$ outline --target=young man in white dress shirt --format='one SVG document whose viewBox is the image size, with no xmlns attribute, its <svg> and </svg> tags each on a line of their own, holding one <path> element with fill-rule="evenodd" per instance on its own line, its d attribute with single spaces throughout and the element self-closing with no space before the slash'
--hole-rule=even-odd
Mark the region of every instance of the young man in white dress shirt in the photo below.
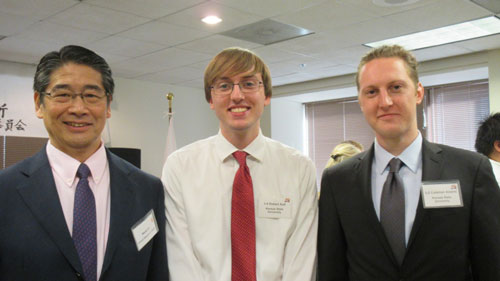
<svg viewBox="0 0 500 281">
<path fill-rule="evenodd" d="M 199 280 L 234 281 L 238 265 L 235 265 L 234 232 L 242 231 L 231 224 L 236 217 L 234 209 L 239 207 L 234 203 L 233 182 L 240 166 L 233 153 L 244 150 L 253 190 L 253 211 L 242 221 L 255 223 L 254 242 L 249 242 L 254 249 L 252 254 L 245 254 L 246 261 L 254 266 L 238 280 L 281 281 L 306 281 L 315 279 L 317 227 L 317 195 L 314 165 L 312 161 L 296 150 L 263 136 L 260 127 L 260 119 L 265 106 L 269 105 L 272 93 L 270 72 L 263 61 L 249 50 L 238 48 L 229 48 L 216 55 L 206 68 L 204 79 L 206 99 L 220 121 L 220 129 L 217 135 L 196 142 L 176 151 L 168 158 L 163 171 L 162 179 L 166 188 L 167 237 L 170 275 L 172 281 Z"/>
<path fill-rule="evenodd" d="M 500 186 L 500 113 L 496 113 L 491 115 L 482 122 L 478 130 L 476 138 L 475 147 L 478 152 L 488 157 L 492 166 L 494 174 Z"/>
</svg>

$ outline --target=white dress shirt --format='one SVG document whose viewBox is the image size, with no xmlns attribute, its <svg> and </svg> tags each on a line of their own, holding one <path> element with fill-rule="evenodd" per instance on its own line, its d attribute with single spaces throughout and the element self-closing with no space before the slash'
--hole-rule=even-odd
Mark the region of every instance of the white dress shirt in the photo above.
<svg viewBox="0 0 500 281">
<path fill-rule="evenodd" d="M 491 163 L 493 171 L 494 174 L 499 186 L 500 186 L 500 162 L 494 161 L 496 160 L 489 159 Z"/>
<path fill-rule="evenodd" d="M 375 139 L 374 150 L 374 159 L 372 163 L 371 181 L 372 191 L 372 197 L 376 213 L 380 221 L 380 205 L 383 187 L 389 172 L 389 168 L 388 164 L 391 159 L 395 157 L 400 159 L 405 164 L 401 166 L 399 173 L 404 185 L 405 205 L 405 238 L 407 245 L 414 221 L 420 196 L 422 177 L 422 135 L 419 133 L 415 140 L 398 156 L 394 156 L 384 149 Z"/>
<path fill-rule="evenodd" d="M 231 281 L 231 201 L 233 180 L 239 165 L 232 155 L 238 149 L 226 140 L 219 131 L 219 134 L 191 144 L 176 151 L 168 158 L 163 170 L 162 179 L 166 189 L 167 245 L 168 259 L 171 281 Z M 304 281 L 315 280 L 317 228 L 317 195 L 314 163 L 294 149 L 264 137 L 260 131 L 258 137 L 243 150 L 249 154 L 247 161 L 253 184 L 256 226 L 256 275 L 258 281 Z M 259 211 L 265 202 L 283 202 L 289 200 L 292 214 L 287 218 L 264 218 L 259 215 Z"/>
<path fill-rule="evenodd" d="M 103 144 L 97 151 L 85 161 L 91 172 L 88 178 L 90 188 L 94 194 L 96 209 L 97 237 L 97 277 L 99 278 L 102 268 L 109 231 L 110 209 L 110 177 L 107 158 L 105 149 Z M 51 168 L 62 209 L 68 228 L 70 234 L 72 235 L 73 225 L 73 216 L 74 198 L 77 184 L 79 179 L 76 175 L 80 162 L 54 147 L 49 141 L 46 147 L 46 151 Z"/>
</svg>

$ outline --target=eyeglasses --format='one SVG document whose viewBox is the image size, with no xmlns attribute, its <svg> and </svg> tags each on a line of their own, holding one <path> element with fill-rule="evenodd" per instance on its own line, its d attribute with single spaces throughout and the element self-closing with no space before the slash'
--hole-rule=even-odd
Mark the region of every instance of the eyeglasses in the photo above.
<svg viewBox="0 0 500 281">
<path fill-rule="evenodd" d="M 40 94 L 48 97 L 57 103 L 66 104 L 72 102 L 76 97 L 80 96 L 85 104 L 92 105 L 98 104 L 104 100 L 102 99 L 109 95 L 102 90 L 98 88 L 94 89 L 87 89 L 80 93 L 76 93 L 68 89 L 62 88 L 52 89 L 52 92 L 40 92 Z"/>
<path fill-rule="evenodd" d="M 216 95 L 225 96 L 229 95 L 231 94 L 233 90 L 235 85 L 239 86 L 241 92 L 245 94 L 249 94 L 254 93 L 258 91 L 263 82 L 256 79 L 246 79 L 244 80 L 243 80 L 238 83 L 231 83 L 227 81 L 220 81 L 216 82 L 214 86 L 211 87 Z"/>
</svg>

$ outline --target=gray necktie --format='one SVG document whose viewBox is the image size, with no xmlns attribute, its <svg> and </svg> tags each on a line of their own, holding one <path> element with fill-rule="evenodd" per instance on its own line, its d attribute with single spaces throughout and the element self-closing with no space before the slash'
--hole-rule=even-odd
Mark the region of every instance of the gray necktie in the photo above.
<svg viewBox="0 0 500 281">
<path fill-rule="evenodd" d="M 399 174 L 399 170 L 403 164 L 399 158 L 394 158 L 389 162 L 390 170 L 383 187 L 382 196 L 380 206 L 380 221 L 385 233 L 387 239 L 398 262 L 401 266 L 406 250 L 405 239 L 405 206 L 403 182 Z"/>
</svg>

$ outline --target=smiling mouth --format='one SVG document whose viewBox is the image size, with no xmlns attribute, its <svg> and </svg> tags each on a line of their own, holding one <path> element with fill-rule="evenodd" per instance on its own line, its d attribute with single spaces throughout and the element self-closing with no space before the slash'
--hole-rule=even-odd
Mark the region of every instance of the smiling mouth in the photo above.
<svg viewBox="0 0 500 281">
<path fill-rule="evenodd" d="M 91 124 L 85 123 L 79 123 L 67 122 L 63 122 L 67 125 L 74 127 L 82 127 L 90 125 Z"/>
<path fill-rule="evenodd" d="M 238 107 L 236 108 L 232 108 L 228 111 L 235 113 L 238 113 L 243 112 L 248 110 L 248 108 L 244 107 Z"/>
</svg>

